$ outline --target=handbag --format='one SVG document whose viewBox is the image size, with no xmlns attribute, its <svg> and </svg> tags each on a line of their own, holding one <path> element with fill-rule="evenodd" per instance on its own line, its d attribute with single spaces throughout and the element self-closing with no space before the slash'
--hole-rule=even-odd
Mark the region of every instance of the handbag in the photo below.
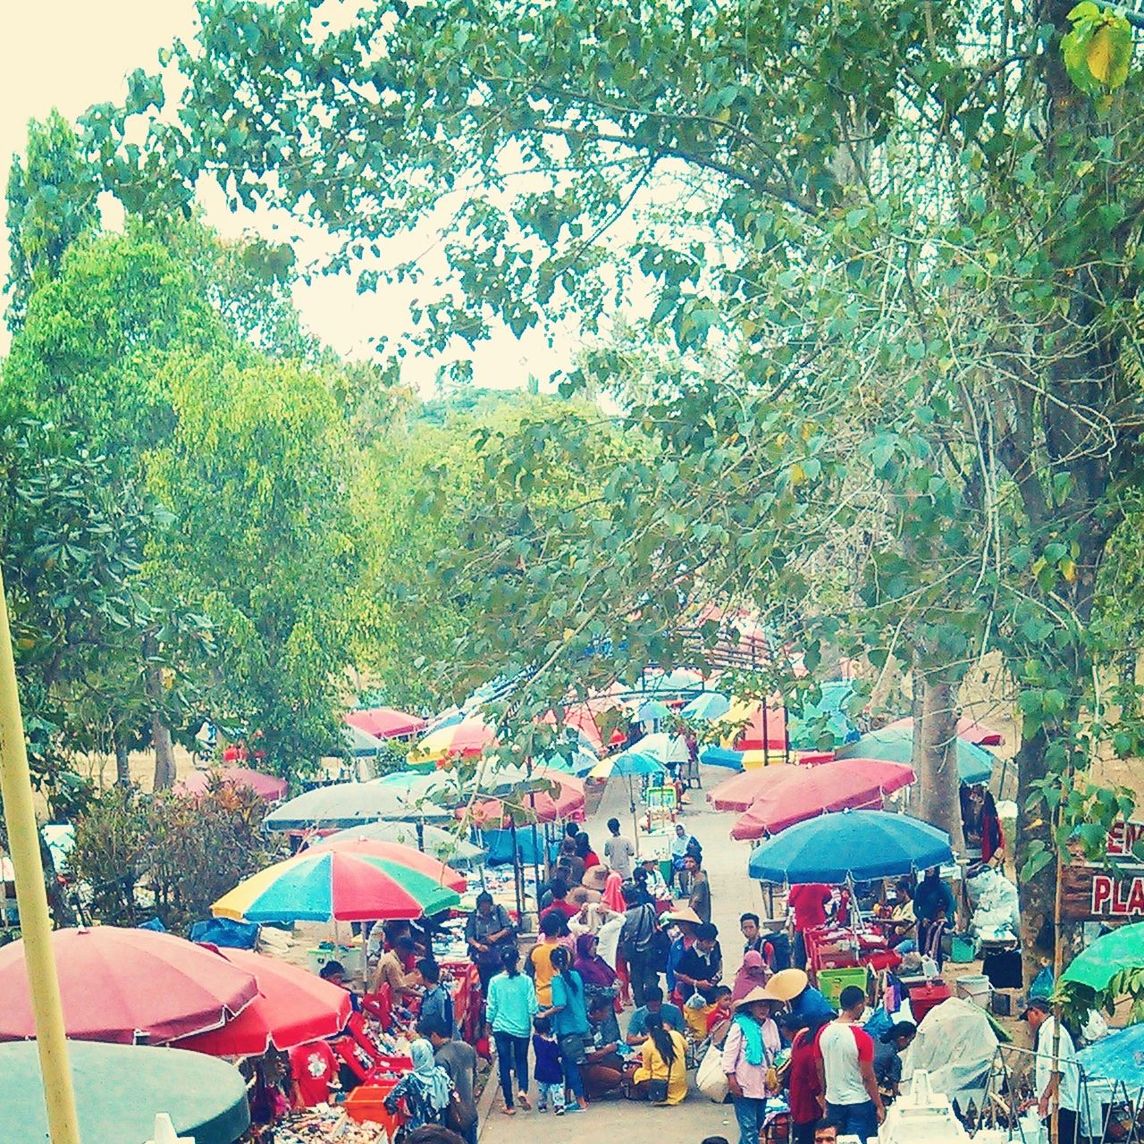
<svg viewBox="0 0 1144 1144">
<path fill-rule="evenodd" d="M 728 1092 L 726 1076 L 722 1066 L 722 1051 L 714 1045 L 710 1045 L 703 1057 L 696 1075 L 696 1085 L 703 1094 L 714 1103 L 721 1104 L 725 1101 Z"/>
<path fill-rule="evenodd" d="M 446 1127 L 459 1134 L 465 1133 L 476 1121 L 475 1109 L 471 1110 L 466 1108 L 455 1086 L 451 1091 L 445 1117 Z"/>
<path fill-rule="evenodd" d="M 578 1033 L 564 1034 L 558 1038 L 561 1056 L 563 1059 L 571 1061 L 577 1064 L 582 1064 L 586 1057 L 586 1048 L 585 1037 Z"/>
<path fill-rule="evenodd" d="M 654 1103 L 663 1103 L 667 1100 L 668 1092 L 668 1081 L 665 1079 L 652 1079 L 647 1082 L 647 1097 L 649 1102 Z"/>
</svg>

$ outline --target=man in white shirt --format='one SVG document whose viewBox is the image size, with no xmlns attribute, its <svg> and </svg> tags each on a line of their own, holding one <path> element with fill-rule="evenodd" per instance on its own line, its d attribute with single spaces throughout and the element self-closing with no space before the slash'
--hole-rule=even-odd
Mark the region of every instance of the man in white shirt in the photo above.
<svg viewBox="0 0 1144 1144">
<path fill-rule="evenodd" d="M 874 1044 L 869 1034 L 858 1025 L 866 1006 L 865 990 L 854 985 L 843 989 L 839 999 L 841 1012 L 836 1020 L 823 1027 L 818 1036 L 820 1089 L 825 1093 L 825 1114 L 838 1125 L 840 1135 L 852 1134 L 864 1143 L 878 1135 L 878 1126 L 886 1117 L 873 1068 Z"/>
<path fill-rule="evenodd" d="M 633 842 L 620 834 L 620 824 L 618 819 L 612 818 L 606 823 L 611 836 L 605 843 L 604 850 L 605 859 L 611 869 L 618 873 L 625 882 L 630 881 L 632 876 L 632 860 L 636 852 Z"/>
<path fill-rule="evenodd" d="M 1058 1125 L 1058 1137 L 1060 1144 L 1075 1144 L 1076 1139 L 1079 1103 L 1079 1071 L 1076 1061 L 1075 1046 L 1067 1029 L 1061 1024 L 1057 1046 L 1057 1069 L 1053 1068 L 1054 1042 L 1057 1038 L 1057 1023 L 1048 1001 L 1042 998 L 1031 998 L 1023 1015 L 1034 1035 L 1033 1049 L 1035 1054 L 1034 1087 L 1038 1102 L 1038 1114 L 1046 1126 L 1050 1125 L 1053 1105 L 1059 1102 Z"/>
</svg>

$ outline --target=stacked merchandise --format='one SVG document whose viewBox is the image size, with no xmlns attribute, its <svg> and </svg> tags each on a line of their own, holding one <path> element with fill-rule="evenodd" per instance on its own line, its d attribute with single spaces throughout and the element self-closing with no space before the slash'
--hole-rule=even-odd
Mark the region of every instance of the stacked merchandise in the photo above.
<svg viewBox="0 0 1144 1144">
<path fill-rule="evenodd" d="M 387 1130 L 379 1124 L 371 1122 L 355 1122 L 342 1109 L 323 1104 L 302 1111 L 294 1112 L 273 1126 L 273 1137 L 263 1137 L 274 1144 L 313 1144 L 317 1141 L 336 1141 L 340 1144 L 390 1144 Z"/>
</svg>

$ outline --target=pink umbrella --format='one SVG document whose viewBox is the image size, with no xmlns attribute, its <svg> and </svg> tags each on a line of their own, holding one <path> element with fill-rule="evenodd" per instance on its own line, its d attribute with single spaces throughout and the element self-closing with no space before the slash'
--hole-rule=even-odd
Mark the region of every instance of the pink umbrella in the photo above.
<svg viewBox="0 0 1144 1144">
<path fill-rule="evenodd" d="M 563 722 L 565 726 L 577 728 L 599 753 L 602 749 L 602 736 L 591 701 L 568 705 L 563 712 Z M 550 710 L 538 721 L 550 725 L 555 725 L 557 721 L 556 713 Z"/>
<path fill-rule="evenodd" d="M 180 1040 L 173 1046 L 217 1056 L 261 1056 L 271 1047 L 284 1050 L 316 1040 L 337 1035 L 345 1026 L 353 1011 L 349 992 L 305 970 L 275 958 L 249 951 L 204 946 L 228 962 L 253 975 L 258 985 L 259 995 L 240 1015 L 220 1028 Z"/>
<path fill-rule="evenodd" d="M 102 926 L 90 929 L 60 929 L 51 935 L 58 972 L 67 1035 L 73 1039 L 131 1044 L 141 1032 L 154 1045 L 217 1028 L 240 1013 L 259 995 L 254 975 L 204 948 L 169 933 Z M 22 939 L 0 949 L 0 1041 L 27 1039 L 36 1036 Z"/>
<path fill-rule="evenodd" d="M 497 828 L 512 822 L 553 822 L 567 820 L 583 821 L 585 817 L 585 797 L 583 781 L 564 773 L 538 768 L 534 773 L 534 777 L 548 781 L 553 788 L 549 790 L 522 791 L 509 800 L 493 799 L 476 802 L 471 809 L 473 824 L 481 828 Z M 456 816 L 461 819 L 470 814 L 470 807 L 466 805 L 457 809 Z"/>
<path fill-rule="evenodd" d="M 769 768 L 756 774 L 771 774 L 775 776 L 766 784 L 756 799 L 734 825 L 730 836 L 737 840 L 754 840 L 827 812 L 848 809 L 880 809 L 884 795 L 908 785 L 916 780 L 916 775 L 909 765 L 865 759 L 854 759 L 807 768 L 797 767 Z"/>
<path fill-rule="evenodd" d="M 217 775 L 220 780 L 233 786 L 249 788 L 266 802 L 276 802 L 284 797 L 288 788 L 287 781 L 246 767 L 230 766 L 213 771 L 197 771 L 180 781 L 175 788 L 179 793 L 197 796 L 205 795 L 209 789 L 212 776 Z"/>
<path fill-rule="evenodd" d="M 957 719 L 956 733 L 959 738 L 979 746 L 1001 746 L 1004 737 L 998 732 L 965 715 Z M 913 734 L 913 717 L 905 717 L 888 724 L 883 730 L 905 731 Z"/>
<path fill-rule="evenodd" d="M 346 723 L 379 739 L 397 738 L 419 733 L 426 727 L 426 719 L 388 707 L 375 707 L 348 712 L 344 718 Z"/>
</svg>

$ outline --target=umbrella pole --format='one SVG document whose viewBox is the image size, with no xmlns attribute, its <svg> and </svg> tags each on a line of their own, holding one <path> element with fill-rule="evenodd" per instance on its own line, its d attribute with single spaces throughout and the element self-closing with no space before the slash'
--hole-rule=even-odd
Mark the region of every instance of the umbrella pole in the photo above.
<svg viewBox="0 0 1144 1144">
<path fill-rule="evenodd" d="M 518 846 L 516 823 L 510 819 L 510 829 L 513 853 L 514 889 L 519 917 L 523 917 L 524 913 L 523 889 L 521 867 L 521 858 Z M 537 903 L 539 908 L 539 886 L 537 892 Z"/>
<path fill-rule="evenodd" d="M 40 845 L 18 691 L 4 583 L 0 574 L 0 786 L 19 911 L 49 1131 L 52 1144 L 81 1144 L 51 930 Z"/>
<path fill-rule="evenodd" d="M 638 841 L 639 833 L 634 792 L 634 777 L 630 772 L 628 776 L 630 804 L 630 809 L 633 820 L 633 843 L 636 847 L 638 852 Z"/>
<path fill-rule="evenodd" d="M 418 820 L 415 827 L 416 831 L 417 847 L 420 852 L 424 853 L 425 849 L 424 832 L 424 824 L 423 820 Z"/>
</svg>

